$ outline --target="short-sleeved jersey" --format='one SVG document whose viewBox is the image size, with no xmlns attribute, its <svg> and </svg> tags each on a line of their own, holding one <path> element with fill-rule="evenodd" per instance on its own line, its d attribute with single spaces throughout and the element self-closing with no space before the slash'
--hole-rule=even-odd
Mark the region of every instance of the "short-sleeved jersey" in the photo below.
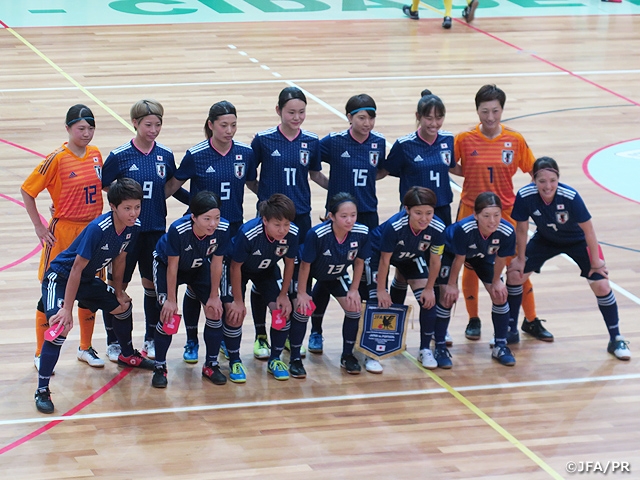
<svg viewBox="0 0 640 480">
<path fill-rule="evenodd" d="M 130 251 L 140 231 L 141 226 L 138 218 L 134 226 L 125 228 L 122 232 L 117 233 L 114 225 L 112 211 L 101 215 L 91 222 L 87 226 L 72 243 L 69 248 L 60 253 L 51 263 L 49 268 L 61 277 L 68 278 L 77 255 L 89 261 L 81 273 L 81 282 L 91 281 L 97 273 L 113 261 L 122 251 Z"/>
<path fill-rule="evenodd" d="M 369 229 L 364 225 L 356 223 L 343 241 L 339 243 L 334 234 L 331 221 L 327 220 L 311 229 L 307 234 L 305 241 L 301 249 L 300 260 L 311 264 L 310 276 L 320 281 L 334 280 L 345 275 L 347 270 L 354 262 L 356 258 L 366 259 L 371 256 L 371 252 L 369 240 Z"/>
<path fill-rule="evenodd" d="M 330 165 L 330 171 L 326 206 L 327 210 L 330 199 L 339 192 L 347 192 L 355 197 L 359 212 L 368 213 L 377 211 L 376 181 L 377 173 L 385 159 L 386 151 L 386 139 L 379 133 L 371 131 L 366 141 L 361 143 L 354 139 L 348 129 L 343 131 L 329 134 L 320 141 L 321 161 Z"/>
<path fill-rule="evenodd" d="M 277 126 L 270 129 L 257 133 L 252 142 L 251 146 L 254 152 L 257 165 L 261 165 L 258 195 L 258 201 L 267 200 L 273 193 L 283 193 L 295 203 L 297 216 L 311 212 L 310 189 L 308 177 L 309 170 L 320 171 L 319 140 L 316 134 L 301 129 L 298 136 L 292 142 L 281 133 Z"/>
<path fill-rule="evenodd" d="M 233 261 L 243 264 L 241 269 L 245 272 L 254 273 L 275 266 L 280 259 L 285 257 L 294 259 L 298 255 L 299 245 L 299 234 L 298 227 L 292 222 L 288 234 L 281 240 L 270 239 L 265 232 L 262 217 L 256 217 L 243 225 L 233 239 L 229 255 Z"/>
<path fill-rule="evenodd" d="M 525 173 L 531 172 L 535 159 L 533 153 L 520 133 L 501 124 L 502 131 L 495 139 L 489 139 L 480 132 L 480 124 L 471 130 L 455 135 L 455 159 L 460 161 L 464 178 L 461 196 L 461 201 L 466 205 L 473 207 L 476 198 L 481 192 L 492 191 L 500 197 L 504 209 L 511 207 L 515 199 L 514 187 L 512 178 L 519 169 Z"/>
<path fill-rule="evenodd" d="M 103 175 L 103 187 L 107 187 L 115 180 L 119 178 L 130 178 L 137 181 L 143 188 L 143 196 L 139 220 L 142 226 L 142 232 L 160 231 L 164 232 L 166 228 L 166 217 L 167 213 L 164 189 L 167 180 L 173 177 L 176 167 L 173 152 L 165 146 L 156 142 L 153 148 L 148 154 L 144 154 L 134 145 L 133 141 L 129 141 L 111 152 L 105 161 Z"/>
<path fill-rule="evenodd" d="M 190 196 L 204 190 L 211 191 L 219 195 L 222 202 L 220 208 L 222 217 L 233 223 L 243 221 L 243 209 L 244 189 L 246 182 L 256 180 L 256 166 L 253 151 L 249 145 L 240 142 L 232 141 L 231 149 L 224 156 L 212 147 L 209 140 L 205 140 L 188 149 L 175 174 L 175 178 L 181 181 L 190 180 Z"/>
<path fill-rule="evenodd" d="M 591 216 L 578 192 L 570 186 L 559 183 L 554 199 L 548 204 L 542 199 L 534 182 L 518 190 L 511 216 L 515 221 L 527 221 L 532 218 L 537 228 L 537 234 L 550 242 L 564 245 L 579 242 L 585 239 L 584 231 L 578 224 L 590 220 Z"/>
<path fill-rule="evenodd" d="M 84 157 L 78 158 L 64 143 L 61 147 L 47 156 L 29 176 L 22 185 L 22 189 L 33 198 L 37 197 L 40 192 L 47 189 L 51 197 L 55 210 L 53 217 L 79 222 L 89 222 L 102 214 L 103 202 L 101 190 L 102 184 L 101 180 L 103 163 L 101 154 L 97 148 L 91 145 L 87 146 Z"/>
<path fill-rule="evenodd" d="M 414 232 L 409 223 L 409 214 L 403 209 L 375 229 L 372 234 L 372 247 L 374 255 L 378 255 L 382 252 L 392 253 L 391 260 L 391 265 L 399 265 L 412 262 L 417 257 L 428 258 L 430 252 L 440 256 L 444 250 L 444 233 L 446 226 L 442 220 L 434 216 L 427 228 L 418 232 Z"/>
<path fill-rule="evenodd" d="M 416 131 L 397 140 L 394 144 L 382 167 L 393 176 L 400 178 L 399 189 L 401 203 L 408 189 L 414 186 L 427 187 L 436 193 L 437 201 L 437 207 L 448 205 L 452 202 L 453 197 L 448 170 L 456 166 L 453 160 L 454 138 L 452 133 L 445 131 L 439 131 L 438 135 L 433 144 L 426 143 Z"/>
<path fill-rule="evenodd" d="M 445 250 L 456 255 L 463 255 L 467 258 L 484 258 L 492 262 L 496 255 L 500 257 L 507 257 L 515 255 L 516 238 L 514 227 L 502 218 L 497 230 L 486 238 L 481 234 L 476 220 L 474 216 L 469 216 L 447 227 L 445 231 Z"/>
<path fill-rule="evenodd" d="M 188 271 L 202 266 L 205 260 L 210 260 L 213 255 L 224 256 L 230 243 L 229 228 L 229 222 L 222 218 L 215 232 L 202 238 L 197 237 L 193 231 L 193 224 L 191 215 L 187 214 L 171 224 L 167 232 L 159 240 L 155 248 L 154 256 L 164 263 L 168 264 L 168 257 L 179 257 L 178 266 L 178 271 Z"/>
</svg>

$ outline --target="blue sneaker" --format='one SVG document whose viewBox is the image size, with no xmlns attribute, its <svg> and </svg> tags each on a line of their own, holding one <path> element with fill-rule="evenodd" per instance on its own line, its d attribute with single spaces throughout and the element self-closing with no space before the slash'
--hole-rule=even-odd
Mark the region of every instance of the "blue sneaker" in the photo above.
<svg viewBox="0 0 640 480">
<path fill-rule="evenodd" d="M 496 359 L 500 364 L 507 366 L 514 366 L 516 362 L 515 358 L 509 348 L 505 345 L 495 345 L 492 350 L 492 358 Z"/>
<path fill-rule="evenodd" d="M 453 363 L 452 365 L 451 354 L 446 346 L 436 346 L 434 353 L 434 357 L 437 363 L 437 367 L 444 369 L 448 369 L 452 368 Z"/>
<path fill-rule="evenodd" d="M 183 360 L 187 363 L 194 364 L 198 362 L 198 355 L 199 345 L 196 341 L 192 340 L 188 340 L 184 348 Z"/>
<path fill-rule="evenodd" d="M 224 357 L 224 358 L 228 360 L 229 358 L 229 354 L 226 345 L 224 341 L 222 341 L 220 347 L 219 351 Z"/>
<path fill-rule="evenodd" d="M 323 338 L 321 334 L 313 331 L 310 335 L 308 345 L 308 350 L 313 353 L 322 354 L 323 352 Z"/>
<path fill-rule="evenodd" d="M 235 383 L 246 383 L 246 371 L 244 365 L 239 361 L 230 365 L 230 369 L 229 380 Z"/>
<path fill-rule="evenodd" d="M 507 334 L 507 344 L 511 345 L 512 344 L 518 344 L 520 341 L 519 332 L 516 330 L 512 330 L 514 331 L 509 331 Z"/>
<path fill-rule="evenodd" d="M 272 374 L 276 380 L 284 381 L 289 379 L 289 374 L 287 365 L 279 359 L 273 359 L 268 362 L 268 367 L 267 369 L 268 373 Z"/>
</svg>

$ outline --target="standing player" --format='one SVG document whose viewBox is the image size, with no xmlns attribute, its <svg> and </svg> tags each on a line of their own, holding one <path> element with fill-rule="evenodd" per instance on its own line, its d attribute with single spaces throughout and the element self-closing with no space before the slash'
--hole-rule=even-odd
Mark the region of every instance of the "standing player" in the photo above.
<svg viewBox="0 0 640 480">
<path fill-rule="evenodd" d="M 46 314 L 50 324 L 60 334 L 55 339 L 45 341 L 42 350 L 37 392 L 35 396 L 36 408 L 43 413 L 53 413 L 54 409 L 49 388 L 50 378 L 59 358 L 61 347 L 73 325 L 72 306 L 76 299 L 94 312 L 101 308 L 104 315 L 113 315 L 113 328 L 122 350 L 117 360 L 119 365 L 153 370 L 153 362 L 141 356 L 132 346 L 132 309 L 131 300 L 124 291 L 123 278 L 127 253 L 136 241 L 140 227 L 138 219 L 143 193 L 140 185 L 133 180 L 125 178 L 115 181 L 111 185 L 107 196 L 111 211 L 98 217 L 87 226 L 66 250 L 60 253 L 52 262 L 44 277 L 42 291 Z M 95 274 L 112 263 L 112 286 L 108 286 Z"/>
<path fill-rule="evenodd" d="M 41 284 L 44 273 L 49 267 L 51 261 L 61 252 L 67 249 L 87 224 L 102 213 L 103 203 L 101 191 L 102 158 L 98 149 L 89 144 L 93 138 L 95 129 L 95 119 L 90 109 L 84 105 L 79 104 L 71 107 L 66 114 L 66 129 L 70 139 L 40 163 L 22 185 L 21 192 L 27 212 L 35 228 L 36 234 L 44 246 L 41 256 L 38 277 Z M 84 361 L 94 367 L 104 367 L 104 361 L 100 359 L 91 345 L 96 315 L 82 304 L 78 304 L 78 312 L 80 331 L 80 344 L 77 354 L 78 360 Z M 39 371 L 41 350 L 43 345 L 45 332 L 49 327 L 41 297 L 38 303 L 36 313 L 36 350 L 34 358 L 34 365 Z M 49 191 L 53 204 L 54 213 L 47 228 L 42 224 L 35 199 L 45 188 Z"/>
<path fill-rule="evenodd" d="M 465 264 L 476 272 L 491 297 L 492 303 L 492 317 L 495 338 L 491 356 L 504 366 L 514 366 L 516 361 L 507 345 L 507 335 L 509 327 L 509 301 L 507 287 L 500 278 L 509 257 L 514 256 L 516 238 L 514 228 L 502 218 L 502 207 L 500 197 L 492 192 L 483 192 L 477 196 L 474 205 L 474 214 L 455 223 L 445 230 L 445 251 L 438 281 L 441 298 L 437 311 L 439 321 L 448 323 L 452 306 L 458 298 L 459 292 L 457 282 L 460 271 Z"/>
<path fill-rule="evenodd" d="M 423 187 L 412 187 L 406 193 L 403 200 L 403 210 L 393 216 L 373 231 L 372 238 L 373 255 L 371 259 L 372 281 L 370 299 L 377 299 L 379 307 L 388 308 L 393 302 L 386 288 L 390 265 L 394 266 L 411 287 L 420 307 L 420 353 L 419 358 L 424 368 L 433 369 L 437 367 L 450 368 L 451 363 L 446 346 L 446 324 L 443 320 L 437 324 L 435 286 L 441 264 L 441 256 L 444 250 L 444 237 L 445 225 L 434 213 L 436 205 L 436 197 L 433 191 Z M 430 348 L 430 342 L 435 337 L 435 357 Z"/>
<path fill-rule="evenodd" d="M 293 277 L 295 260 L 298 253 L 298 228 L 292 222 L 296 215 L 293 201 L 282 194 L 275 194 L 259 204 L 259 216 L 243 225 L 233 240 L 230 255 L 230 262 L 223 300 L 225 304 L 226 314 L 223 330 L 230 361 L 230 380 L 237 383 L 246 382 L 246 372 L 240 360 L 241 329 L 246 312 L 244 297 L 247 282 L 251 280 L 259 295 L 264 298 L 271 311 L 279 310 L 282 317 L 286 318 L 286 325 L 276 325 L 272 321 L 271 332 L 272 347 L 268 360 L 268 372 L 278 380 L 288 380 L 289 376 L 287 365 L 279 359 L 288 336 L 291 324 L 289 317 L 292 308 L 288 293 Z M 285 268 L 282 275 L 277 264 L 280 259 L 284 259 Z"/>
<path fill-rule="evenodd" d="M 463 10 L 462 15 L 468 24 L 474 19 L 476 10 L 479 4 L 479 0 L 467 0 L 467 5 Z M 403 13 L 413 20 L 419 20 L 419 16 L 418 9 L 420 0 L 412 0 L 412 5 L 403 5 Z M 451 17 L 453 0 L 444 0 L 445 11 L 442 26 L 445 29 L 450 29 L 452 25 L 452 21 Z"/>
<path fill-rule="evenodd" d="M 535 159 L 532 152 L 521 134 L 500 123 L 506 98 L 505 92 L 494 85 L 485 85 L 476 93 L 475 102 L 480 123 L 470 130 L 457 135 L 455 139 L 455 159 L 460 161 L 461 174 L 464 178 L 459 209 L 457 219 L 461 220 L 473 213 L 475 200 L 479 193 L 486 191 L 494 192 L 501 198 L 503 218 L 515 226 L 515 222 L 510 217 L 515 197 L 512 178 L 519 169 L 527 174 L 531 172 Z M 470 319 L 465 331 L 465 336 L 471 340 L 479 340 L 481 333 L 481 323 L 478 313 L 478 278 L 471 269 L 466 268 L 463 273 L 462 288 L 466 306 Z M 524 331 L 543 341 L 553 341 L 553 335 L 546 330 L 536 315 L 533 288 L 529 279 L 524 286 L 523 308 L 527 321 L 523 327 Z M 517 333 L 517 326 L 512 321 L 510 328 L 510 337 Z"/>
<path fill-rule="evenodd" d="M 204 127 L 206 139 L 192 147 L 187 151 L 174 177 L 169 180 L 165 188 L 167 198 L 189 179 L 191 196 L 203 190 L 217 193 L 221 201 L 220 208 L 221 216 L 230 223 L 229 233 L 231 237 L 235 236 L 243 222 L 243 204 L 245 184 L 253 185 L 256 179 L 256 168 L 253 151 L 249 145 L 233 140 L 237 127 L 237 116 L 236 109 L 229 101 L 220 101 L 211 106 Z M 198 359 L 198 323 L 200 312 L 200 301 L 193 290 L 188 288 L 183 301 L 183 311 L 187 337 L 183 358 L 186 363 L 196 363 Z"/>
<path fill-rule="evenodd" d="M 295 207 L 295 224 L 299 230 L 299 241 L 303 242 L 307 232 L 311 227 L 311 200 L 309 178 L 324 188 L 328 188 L 328 180 L 321 172 L 318 135 L 300 128 L 306 117 L 307 98 L 298 87 L 287 87 L 280 92 L 276 112 L 281 120 L 279 126 L 257 133 L 251 144 L 257 163 L 261 167 L 259 182 L 247 182 L 250 189 L 257 192 L 259 202 L 265 201 L 276 193 L 281 193 L 293 200 Z M 252 288 L 251 299 L 252 311 L 256 334 L 254 346 L 254 357 L 261 359 L 270 358 L 266 332 L 266 309 L 265 302 Z"/>
<path fill-rule="evenodd" d="M 223 335 L 222 318 L 223 311 L 219 293 L 223 264 L 223 257 L 229 243 L 229 223 L 220 216 L 220 199 L 215 193 L 202 190 L 194 195 L 190 202 L 190 213 L 172 223 L 166 234 L 161 237 L 154 253 L 154 281 L 161 310 L 160 319 L 155 332 L 156 357 L 152 386 L 158 388 L 165 388 L 167 384 L 166 354 L 171 343 L 172 336 L 164 332 L 163 325 L 171 321 L 178 310 L 177 299 L 177 287 L 182 284 L 188 284 L 205 308 L 206 321 L 204 335 L 207 350 L 206 361 L 201 374 L 217 385 L 225 384 L 227 379 L 220 371 L 217 359 Z"/>
<path fill-rule="evenodd" d="M 578 192 L 569 186 L 559 182 L 559 170 L 556 161 L 548 156 L 537 159 L 533 167 L 534 182 L 520 189 L 517 194 L 511 217 L 516 221 L 517 257 L 512 261 L 508 271 L 508 288 L 514 301 L 510 306 L 516 321 L 522 294 L 522 283 L 534 271 L 539 273 L 542 266 L 546 261 L 562 253 L 572 258 L 581 270 L 581 276 L 586 278 L 590 287 L 596 296 L 597 302 L 610 336 L 607 351 L 620 360 L 628 360 L 632 357 L 627 343 L 620 334 L 617 302 L 608 280 L 608 271 L 600 250 L 590 214 Z M 536 232 L 527 244 L 529 218 L 536 224 Z"/>
<path fill-rule="evenodd" d="M 351 96 L 346 105 L 346 116 L 350 123 L 350 128 L 341 132 L 331 133 L 320 141 L 321 160 L 330 165 L 326 208 L 328 212 L 330 199 L 340 192 L 346 192 L 353 196 L 358 206 L 358 215 L 357 222 L 366 226 L 372 231 L 379 223 L 377 209 L 376 180 L 382 177 L 380 169 L 386 153 L 386 139 L 374 130 L 377 106 L 373 98 L 365 94 Z M 329 292 L 322 293 L 315 291 L 314 296 L 317 308 L 312 316 L 312 325 L 309 340 L 309 351 L 316 353 L 323 353 L 322 321 L 329 299 Z M 366 283 L 362 282 L 360 294 L 363 299 L 367 299 Z"/>
<path fill-rule="evenodd" d="M 361 370 L 360 364 L 353 354 L 361 311 L 361 301 L 358 289 L 364 268 L 365 259 L 371 256 L 369 241 L 369 229 L 364 225 L 356 223 L 358 213 L 354 197 L 342 191 L 330 199 L 328 219 L 310 230 L 302 247 L 296 310 L 293 314 L 294 319 L 291 331 L 291 375 L 297 378 L 304 378 L 306 373 L 299 354 L 308 318 L 306 313 L 310 308 L 311 296 L 307 293 L 308 279 L 315 278 L 320 286 L 319 291 L 325 290 L 331 293 L 343 309 L 345 314 L 342 328 L 343 340 L 343 347 L 340 364 L 350 374 L 359 374 Z M 353 265 L 353 279 L 350 279 L 347 269 Z"/>
<path fill-rule="evenodd" d="M 127 258 L 127 263 L 124 278 L 125 288 L 131 280 L 136 264 L 138 266 L 144 291 L 144 307 L 146 323 L 143 352 L 151 359 L 155 358 L 154 335 L 159 316 L 152 272 L 153 254 L 157 241 L 166 231 L 166 218 L 165 183 L 172 178 L 176 169 L 173 153 L 169 148 L 155 141 L 162 128 L 164 109 L 160 103 L 154 100 L 140 100 L 133 105 L 130 110 L 131 121 L 136 131 L 136 137 L 112 151 L 105 161 L 103 175 L 103 188 L 107 191 L 112 181 L 118 178 L 130 178 L 135 180 L 142 186 L 144 194 L 140 219 L 142 227 L 139 239 Z M 104 322 L 107 328 L 108 355 L 111 361 L 117 361 L 119 349 L 108 321 Z M 188 196 L 184 191 L 179 199 L 184 203 L 188 203 Z"/>
</svg>

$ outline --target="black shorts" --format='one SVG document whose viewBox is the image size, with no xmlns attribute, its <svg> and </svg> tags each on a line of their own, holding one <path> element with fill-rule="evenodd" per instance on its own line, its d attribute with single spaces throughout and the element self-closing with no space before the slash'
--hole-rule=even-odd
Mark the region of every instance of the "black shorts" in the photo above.
<svg viewBox="0 0 640 480">
<path fill-rule="evenodd" d="M 275 302 L 281 291 L 282 285 L 282 279 L 279 267 L 275 266 L 267 269 L 261 270 L 257 272 L 248 272 L 242 271 L 242 278 L 241 282 L 242 294 L 244 300 L 248 280 L 252 282 L 257 293 L 261 294 L 267 303 Z M 223 303 L 229 303 L 233 302 L 233 295 L 231 286 L 230 267 L 224 263 L 221 285 L 221 298 Z"/>
<path fill-rule="evenodd" d="M 493 282 L 494 270 L 494 262 L 482 257 L 476 257 L 472 258 L 466 258 L 464 267 L 474 270 L 481 281 L 486 284 L 490 284 Z M 455 258 L 455 255 L 445 252 L 442 257 L 441 267 L 440 272 L 436 281 L 436 284 L 443 285 L 448 283 L 450 275 L 451 266 Z"/>
<path fill-rule="evenodd" d="M 346 297 L 347 294 L 351 285 L 351 281 L 350 276 L 347 274 L 342 276 L 335 279 L 329 280 L 317 281 L 314 288 L 314 292 L 316 291 L 320 292 L 321 291 L 329 292 L 333 297 L 338 298 Z"/>
<path fill-rule="evenodd" d="M 588 273 L 591 269 L 591 262 L 585 240 L 575 243 L 567 245 L 561 245 L 547 240 L 538 235 L 534 235 L 527 244 L 526 251 L 526 263 L 524 271 L 526 274 L 533 271 L 540 273 L 541 268 L 546 261 L 560 254 L 566 254 L 576 262 L 580 269 L 580 275 L 591 280 L 600 280 L 605 278 L 601 275 L 595 272 L 590 278 Z"/>
<path fill-rule="evenodd" d="M 75 299 L 85 307 L 95 313 L 98 309 L 110 312 L 118 308 L 120 305 L 117 299 L 113 288 L 97 277 L 94 277 L 90 280 L 81 280 Z M 47 319 L 56 314 L 63 304 L 68 278 L 60 277 L 54 272 L 50 270 L 45 273 L 42 285 L 42 298 Z"/>
<path fill-rule="evenodd" d="M 197 299 L 203 304 L 207 304 L 211 291 L 211 283 L 210 262 L 205 261 L 202 266 L 186 271 L 178 271 L 177 276 L 176 287 L 183 284 L 188 285 L 195 294 Z M 153 279 L 156 293 L 159 305 L 163 305 L 167 297 L 168 290 L 167 285 L 167 265 L 155 258 L 153 266 Z"/>
</svg>

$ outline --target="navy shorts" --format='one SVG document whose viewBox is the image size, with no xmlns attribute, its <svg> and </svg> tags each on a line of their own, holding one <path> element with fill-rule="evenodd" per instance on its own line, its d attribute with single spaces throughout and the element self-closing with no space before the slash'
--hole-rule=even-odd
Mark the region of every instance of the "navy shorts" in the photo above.
<svg viewBox="0 0 640 480">
<path fill-rule="evenodd" d="M 591 263 L 587 247 L 586 240 L 567 245 L 561 245 L 547 240 L 538 235 L 534 235 L 529 241 L 526 248 L 526 263 L 524 271 L 526 273 L 532 272 L 540 273 L 541 268 L 546 261 L 560 254 L 566 254 L 576 262 L 580 269 L 580 275 L 590 280 L 600 280 L 605 278 L 601 275 L 595 272 L 591 277 L 588 276 L 591 269 Z"/>
<path fill-rule="evenodd" d="M 244 300 L 248 280 L 252 282 L 257 293 L 261 294 L 267 303 L 275 302 L 280 293 L 282 285 L 282 279 L 279 267 L 277 266 L 255 272 L 248 272 L 242 271 L 242 278 L 241 282 L 242 294 Z M 223 303 L 229 303 L 233 302 L 233 295 L 231 285 L 230 268 L 225 261 L 221 284 L 221 298 Z"/>
<path fill-rule="evenodd" d="M 75 299 L 85 307 L 95 313 L 98 309 L 110 312 L 118 308 L 120 305 L 117 299 L 113 288 L 97 277 L 94 277 L 90 280 L 81 280 Z M 47 319 L 56 314 L 63 304 L 68 278 L 58 276 L 55 272 L 49 270 L 45 274 L 42 284 L 42 298 Z"/>
<path fill-rule="evenodd" d="M 197 268 L 186 271 L 178 271 L 176 286 L 187 284 L 195 294 L 197 299 L 203 304 L 207 304 L 211 291 L 211 285 L 210 262 L 206 261 L 203 265 Z M 158 303 L 163 305 L 167 297 L 168 290 L 167 285 L 167 265 L 155 258 L 153 266 L 153 277 Z"/>
<path fill-rule="evenodd" d="M 126 284 L 130 283 L 137 264 L 139 269 L 141 278 L 144 278 L 153 281 L 153 263 L 154 259 L 153 255 L 158 241 L 165 232 L 156 231 L 154 232 L 141 232 L 135 242 L 127 252 L 123 283 Z M 108 266 L 108 278 L 112 281 L 112 274 L 111 265 Z"/>
<path fill-rule="evenodd" d="M 346 296 L 351 285 L 351 281 L 350 276 L 347 274 L 342 276 L 335 279 L 329 280 L 317 281 L 314 288 L 313 292 L 319 292 L 321 291 L 328 292 L 335 298 L 341 298 Z"/>
<path fill-rule="evenodd" d="M 494 270 L 494 263 L 483 257 L 475 257 L 465 259 L 465 267 L 474 270 L 481 281 L 486 284 L 490 284 L 493 282 Z M 455 255 L 445 252 L 442 257 L 441 267 L 440 272 L 436 281 L 436 284 L 443 285 L 448 283 L 450 275 L 451 266 L 455 258 Z"/>
</svg>

